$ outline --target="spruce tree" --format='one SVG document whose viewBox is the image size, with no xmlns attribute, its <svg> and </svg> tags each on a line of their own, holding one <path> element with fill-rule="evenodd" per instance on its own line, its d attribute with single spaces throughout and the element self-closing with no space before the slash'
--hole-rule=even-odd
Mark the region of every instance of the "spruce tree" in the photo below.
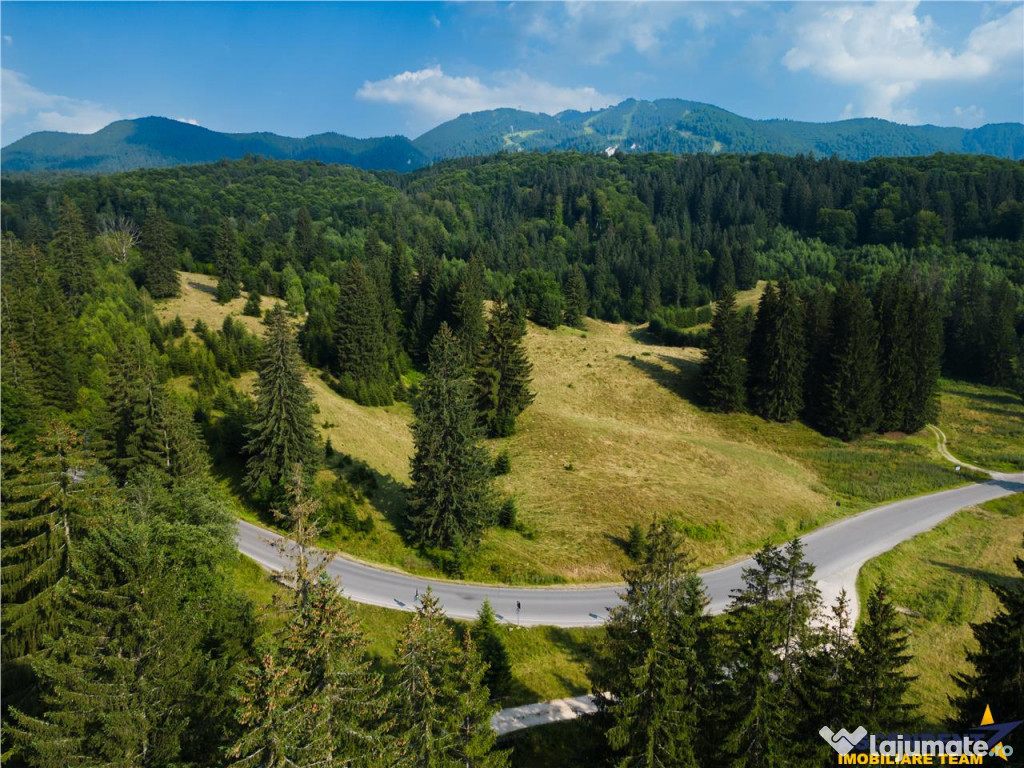
<svg viewBox="0 0 1024 768">
<path fill-rule="evenodd" d="M 523 348 L 523 341 L 526 332 L 525 317 L 520 307 L 498 299 L 488 322 L 487 331 L 475 374 L 475 383 L 480 420 L 490 437 L 505 437 L 514 433 L 517 417 L 533 402 L 534 394 L 530 390 L 532 367 Z"/>
<path fill-rule="evenodd" d="M 151 205 L 143 225 L 140 238 L 140 248 L 143 258 L 144 284 L 152 297 L 156 299 L 174 297 L 180 295 L 180 288 L 170 226 L 163 212 L 156 205 Z"/>
<path fill-rule="evenodd" d="M 300 263 L 307 267 L 312 260 L 315 249 L 315 238 L 312 218 L 310 212 L 306 206 L 302 206 L 297 213 L 293 244 Z"/>
<path fill-rule="evenodd" d="M 791 282 L 783 280 L 777 292 L 770 283 L 761 298 L 748 354 L 750 373 L 750 395 L 754 412 L 766 419 L 787 422 L 796 419 L 803 409 L 803 393 L 806 358 L 804 339 L 804 320 L 801 305 Z"/>
<path fill-rule="evenodd" d="M 87 533 L 98 525 L 103 510 L 112 500 L 112 490 L 93 456 L 84 450 L 81 436 L 61 421 L 52 421 L 44 435 L 38 439 L 38 449 L 29 458 L 5 444 L 2 491 L 3 518 L 0 526 L 2 545 L 3 651 L 5 671 L 20 659 L 44 649 L 48 638 L 59 638 L 62 621 L 56 596 L 75 570 L 80 546 Z"/>
<path fill-rule="evenodd" d="M 334 329 L 335 354 L 334 365 L 341 382 L 342 393 L 365 405 L 386 405 L 392 402 L 396 381 L 389 353 L 390 346 L 386 338 L 382 322 L 382 312 L 377 290 L 359 259 L 354 259 L 345 267 L 340 284 L 340 296 Z"/>
<path fill-rule="evenodd" d="M 650 527 L 640 561 L 624 573 L 627 587 L 622 604 L 612 609 L 606 628 L 606 641 L 595 666 L 594 688 L 609 695 L 599 697 L 599 707 L 610 724 L 606 737 L 619 766 L 695 766 L 701 763 L 701 721 L 717 716 L 712 688 L 715 671 L 711 620 L 704 612 L 708 602 L 703 585 L 674 527 L 658 522 Z"/>
<path fill-rule="evenodd" d="M 56 264 L 60 277 L 60 284 L 65 296 L 71 303 L 73 307 L 78 307 L 95 284 L 93 254 L 80 210 L 70 198 L 65 197 L 60 210 L 60 226 L 54 234 L 52 245 Z"/>
<path fill-rule="evenodd" d="M 832 292 L 823 287 L 808 295 L 805 305 L 805 333 L 806 363 L 803 388 L 804 416 L 811 424 L 820 425 L 823 421 L 826 404 L 826 395 L 825 384 L 832 348 L 832 309 L 834 297 Z"/>
<path fill-rule="evenodd" d="M 247 458 L 245 485 L 265 503 L 281 495 L 294 464 L 301 464 L 309 475 L 315 472 L 322 454 L 312 416 L 312 393 L 304 382 L 304 367 L 285 311 L 278 306 L 268 314 L 263 356 L 255 386 L 256 406 L 254 418 L 248 429 L 248 440 L 245 451 Z"/>
<path fill-rule="evenodd" d="M 744 337 L 741 318 L 736 310 L 735 295 L 732 290 L 726 289 L 717 303 L 711 325 L 709 340 L 701 370 L 701 377 L 706 403 L 714 411 L 729 412 L 742 409 L 745 398 L 745 384 Z"/>
<path fill-rule="evenodd" d="M 42 690 L 42 714 L 35 716 L 15 710 L 8 734 L 20 761 L 36 768 L 89 765 L 156 766 L 182 762 L 182 741 L 197 699 L 196 683 L 208 662 L 201 644 L 207 639 L 196 619 L 197 607 L 188 605 L 181 584 L 187 582 L 187 567 L 167 560 L 166 550 L 155 543 L 153 527 L 121 521 L 97 529 L 81 548 L 69 589 L 60 592 L 61 609 L 67 617 L 64 630 L 49 653 L 38 657 L 33 664 Z"/>
<path fill-rule="evenodd" d="M 857 721 L 858 703 L 855 693 L 857 671 L 854 666 L 856 650 L 853 640 L 849 602 L 844 589 L 832 607 L 831 614 L 818 634 L 815 642 L 800 655 L 800 674 L 797 680 L 797 709 L 799 721 L 798 732 L 806 738 L 806 746 L 810 750 L 808 764 L 823 765 L 832 759 L 833 751 L 831 746 L 816 737 L 823 724 L 835 730 Z"/>
<path fill-rule="evenodd" d="M 911 684 L 916 678 L 904 670 L 913 657 L 907 652 L 909 643 L 907 631 L 898 615 L 887 585 L 883 582 L 876 586 L 868 596 L 865 619 L 857 630 L 858 646 L 855 656 L 856 681 L 854 692 L 859 705 L 857 722 L 872 733 L 893 732 L 912 726 L 916 719 L 916 707 L 907 698 Z"/>
<path fill-rule="evenodd" d="M 879 332 L 878 352 L 880 384 L 879 411 L 879 429 L 885 431 L 900 430 L 911 421 L 910 409 L 915 388 L 917 371 L 914 364 L 913 351 L 919 340 L 912 319 L 914 308 L 915 291 L 905 270 L 898 272 L 890 271 L 884 274 L 879 284 L 876 306 Z"/>
<path fill-rule="evenodd" d="M 720 300 L 728 293 L 734 293 L 736 289 L 736 277 L 734 264 L 730 249 L 727 245 L 723 245 L 719 250 L 714 266 L 714 286 L 715 296 Z"/>
<path fill-rule="evenodd" d="M 474 644 L 479 650 L 481 658 L 486 666 L 483 681 L 487 687 L 492 700 L 504 698 L 510 693 L 512 682 L 511 662 L 504 642 L 500 634 L 500 628 L 494 611 L 489 600 L 485 600 L 479 611 L 477 620 L 470 630 Z"/>
<path fill-rule="evenodd" d="M 567 279 L 564 291 L 565 302 L 564 321 L 565 325 L 576 328 L 583 327 L 583 321 L 586 316 L 589 302 L 587 284 L 579 264 L 574 264 Z"/>
<path fill-rule="evenodd" d="M 818 593 L 813 581 L 813 567 L 805 561 L 800 543 L 794 540 L 783 551 L 768 544 L 754 556 L 755 566 L 743 571 L 744 587 L 734 592 L 727 624 L 732 656 L 730 685 L 732 694 L 728 715 L 732 725 L 725 745 L 734 759 L 733 765 L 760 768 L 787 765 L 797 718 L 793 710 L 798 678 L 799 651 L 805 648 L 809 635 L 807 621 L 818 609 Z"/>
<path fill-rule="evenodd" d="M 970 672 L 954 675 L 954 680 L 961 693 L 951 700 L 956 713 L 956 725 L 965 727 L 978 725 L 987 705 L 998 721 L 1003 722 L 1024 711 L 1024 558 L 1017 556 L 1014 561 L 1018 575 L 1007 582 L 991 585 L 1001 607 L 988 621 L 970 625 L 978 648 L 967 652 L 967 660 L 972 668 Z M 1012 747 L 1016 755 L 1024 747 L 1024 737 L 1014 731 L 1003 743 Z"/>
<path fill-rule="evenodd" d="M 395 677 L 395 701 L 393 709 L 401 751 L 393 764 L 399 766 L 435 766 L 439 768 L 457 768 L 469 765 L 479 768 L 496 768 L 507 765 L 508 754 L 495 749 L 495 736 L 489 724 L 492 713 L 483 679 L 485 666 L 467 634 L 460 643 L 429 587 L 422 595 L 414 617 L 404 630 L 397 649 L 398 668 Z"/>
<path fill-rule="evenodd" d="M 259 317 L 262 315 L 261 306 L 262 297 L 257 289 L 253 288 L 249 292 L 242 314 L 246 316 Z"/>
<path fill-rule="evenodd" d="M 462 346 L 467 366 L 471 366 L 476 361 L 484 338 L 486 327 L 484 316 L 485 282 L 484 264 L 479 254 L 473 253 L 466 268 L 463 279 L 455 298 L 454 312 L 456 321 L 454 329 Z"/>
<path fill-rule="evenodd" d="M 820 426 L 828 434 L 847 440 L 851 440 L 875 429 L 878 423 L 879 389 L 877 366 L 877 328 L 870 302 L 855 284 L 845 283 L 839 287 L 833 304 L 831 346 L 823 387 L 824 397 Z"/>
<path fill-rule="evenodd" d="M 921 430 L 926 424 L 937 421 L 939 410 L 939 380 L 943 350 L 943 337 L 940 311 L 936 300 L 922 286 L 917 292 L 911 314 L 911 320 L 916 341 L 911 350 L 911 362 L 914 372 L 914 385 L 909 397 L 909 403 L 901 430 L 911 433 Z"/>
<path fill-rule="evenodd" d="M 241 283 L 242 257 L 236 234 L 230 219 L 225 218 L 221 220 L 214 246 L 214 259 L 219 277 L 216 293 L 217 302 L 225 303 L 241 295 Z"/>
<path fill-rule="evenodd" d="M 480 440 L 480 431 L 476 424 L 471 386 L 466 374 L 458 341 L 445 323 L 431 346 L 429 373 L 422 383 L 420 393 L 414 407 L 415 419 L 412 427 L 415 449 L 411 470 L 412 486 L 409 496 L 408 524 L 415 537 L 424 544 L 453 550 L 457 555 L 476 542 L 483 527 L 491 522 L 494 514 L 489 455 Z"/>
</svg>

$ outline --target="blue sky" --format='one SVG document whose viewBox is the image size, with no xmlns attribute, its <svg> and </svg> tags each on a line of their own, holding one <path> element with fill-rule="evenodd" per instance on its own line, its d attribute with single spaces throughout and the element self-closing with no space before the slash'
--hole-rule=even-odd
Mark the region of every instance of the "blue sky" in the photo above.
<svg viewBox="0 0 1024 768">
<path fill-rule="evenodd" d="M 914 123 L 973 126 L 987 122 L 1024 121 L 1024 5 L 1020 2 L 834 2 L 766 3 L 581 2 L 569 3 L 4 3 L 0 5 L 2 81 L 2 144 L 36 130 L 91 132 L 118 118 L 161 114 L 222 131 L 269 131 L 297 137 L 329 130 L 361 137 L 399 133 L 412 137 L 462 112 L 508 106 L 548 112 L 604 106 L 626 98 L 676 97 L 712 103 L 745 116 L 820 121 L 867 115 Z"/>
</svg>

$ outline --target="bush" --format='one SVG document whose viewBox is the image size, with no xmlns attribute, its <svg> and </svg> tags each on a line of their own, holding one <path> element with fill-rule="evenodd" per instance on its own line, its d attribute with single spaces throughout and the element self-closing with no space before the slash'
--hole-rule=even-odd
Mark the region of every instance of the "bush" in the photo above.
<svg viewBox="0 0 1024 768">
<path fill-rule="evenodd" d="M 628 556 L 635 561 L 639 561 L 643 556 L 646 545 L 646 536 L 643 527 L 639 524 L 632 524 L 629 528 L 626 549 Z"/>
<path fill-rule="evenodd" d="M 509 497 L 502 503 L 498 513 L 498 525 L 502 528 L 509 530 L 516 530 L 518 523 L 518 510 L 516 502 L 513 497 Z"/>
<path fill-rule="evenodd" d="M 511 462 L 509 452 L 506 450 L 502 450 L 495 458 L 493 463 L 492 474 L 495 476 L 500 476 L 510 474 Z"/>
<path fill-rule="evenodd" d="M 258 291 L 254 290 L 251 290 L 243 309 L 243 315 L 255 317 L 261 317 L 261 297 Z"/>
</svg>

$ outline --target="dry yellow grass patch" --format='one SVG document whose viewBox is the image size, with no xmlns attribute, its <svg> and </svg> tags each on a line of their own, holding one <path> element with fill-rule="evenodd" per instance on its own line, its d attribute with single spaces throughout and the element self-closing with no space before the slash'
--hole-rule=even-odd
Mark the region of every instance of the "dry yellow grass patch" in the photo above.
<svg viewBox="0 0 1024 768">
<path fill-rule="evenodd" d="M 245 291 L 241 296 L 225 304 L 218 303 L 215 297 L 218 277 L 189 272 L 179 272 L 181 295 L 173 299 L 159 301 L 155 302 L 155 312 L 162 322 L 173 320 L 176 315 L 181 317 L 189 333 L 196 320 L 202 319 L 211 329 L 219 330 L 225 318 L 230 315 L 245 326 L 248 331 L 262 336 L 263 329 L 261 318 L 246 316 L 242 314 L 248 295 Z M 282 302 L 275 297 L 263 297 L 261 307 L 263 311 Z"/>
</svg>

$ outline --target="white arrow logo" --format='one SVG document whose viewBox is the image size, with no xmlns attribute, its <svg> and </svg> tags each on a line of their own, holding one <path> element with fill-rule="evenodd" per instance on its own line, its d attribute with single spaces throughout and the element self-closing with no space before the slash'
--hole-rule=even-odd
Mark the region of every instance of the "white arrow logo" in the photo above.
<svg viewBox="0 0 1024 768">
<path fill-rule="evenodd" d="M 851 733 L 845 729 L 841 729 L 834 733 L 829 727 L 825 726 L 820 729 L 819 734 L 822 738 L 832 746 L 835 751 L 841 755 L 846 755 L 853 750 L 856 745 L 867 735 L 867 729 L 861 726 Z"/>
</svg>

